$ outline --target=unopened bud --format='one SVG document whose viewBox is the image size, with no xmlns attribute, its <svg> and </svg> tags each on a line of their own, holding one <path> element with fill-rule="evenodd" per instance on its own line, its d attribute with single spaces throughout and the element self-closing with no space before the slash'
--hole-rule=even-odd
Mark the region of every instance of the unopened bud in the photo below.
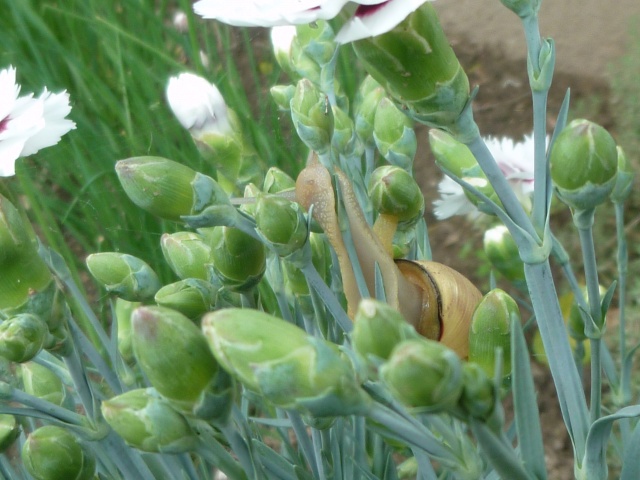
<svg viewBox="0 0 640 480">
<path fill-rule="evenodd" d="M 517 245 L 508 230 L 504 225 L 500 225 L 487 230 L 484 235 L 484 250 L 493 268 L 499 272 L 507 279 L 513 282 L 525 282 L 524 265 L 520 257 Z"/>
<path fill-rule="evenodd" d="M 102 413 L 106 421 L 126 443 L 144 452 L 181 453 L 194 449 L 197 442 L 197 438 L 185 417 L 177 411 L 152 388 L 131 390 L 122 394 L 102 402 L 101 407 Z"/>
<path fill-rule="evenodd" d="M 618 154 L 615 141 L 605 129 L 595 123 L 582 119 L 577 119 L 568 124 L 560 133 L 553 145 L 550 157 L 550 166 L 551 176 L 560 199 L 572 208 L 579 210 L 587 210 L 592 209 L 605 201 L 615 186 L 618 162 Z"/>
<path fill-rule="evenodd" d="M 472 362 L 462 364 L 463 374 L 463 389 L 459 404 L 463 411 L 471 417 L 476 419 L 487 420 L 494 409 L 496 402 L 496 390 L 490 376 L 489 377 L 481 366 Z"/>
<path fill-rule="evenodd" d="M 467 146 L 457 140 L 449 134 L 441 130 L 431 129 L 429 132 L 429 144 L 437 164 L 443 167 L 458 177 L 485 177 L 474 156 Z"/>
<path fill-rule="evenodd" d="M 388 360 L 380 369 L 380 376 L 395 397 L 407 406 L 418 408 L 431 412 L 437 412 L 446 411 L 456 405 L 462 393 L 463 385 L 463 379 L 461 361 L 454 351 L 440 343 L 426 339 L 406 340 L 395 347 Z"/>
<path fill-rule="evenodd" d="M 28 472 L 37 480 L 89 480 L 94 478 L 96 466 L 95 458 L 88 448 L 83 445 L 77 437 L 64 428 L 49 425 L 41 427 L 31 433 L 27 438 L 22 449 L 22 461 Z"/>
<path fill-rule="evenodd" d="M 530 17 L 537 14 L 540 8 L 541 0 L 500 0 L 503 5 L 512 11 L 517 15 L 522 18 Z"/>
<path fill-rule="evenodd" d="M 211 248 L 207 245 L 199 234 L 187 231 L 170 234 L 163 234 L 161 238 L 161 246 L 163 254 L 169 266 L 180 279 L 195 278 L 205 280 L 209 280 L 209 266 L 211 262 Z"/>
<path fill-rule="evenodd" d="M 297 83 L 296 91 L 291 103 L 291 112 L 294 125 L 298 135 L 307 146 L 312 150 L 322 154 L 326 153 L 331 146 L 331 140 L 333 133 L 333 112 L 327 97 L 323 94 L 307 79 L 305 77 Z"/>
<path fill-rule="evenodd" d="M 259 311 L 240 309 L 225 309 L 207 314 L 202 321 L 202 329 L 214 354 L 222 366 L 249 389 L 258 393 L 275 405 L 284 408 L 293 409 L 318 417 L 361 413 L 365 411 L 370 400 L 360 388 L 352 364 L 336 345 L 309 335 L 303 330 L 283 320 Z"/>
<path fill-rule="evenodd" d="M 503 375 L 508 376 L 511 371 L 511 321 L 520 321 L 520 312 L 514 299 L 501 289 L 494 289 L 485 295 L 473 313 L 469 335 L 469 361 L 477 364 L 484 370 L 488 377 L 492 378 L 495 370 L 496 349 L 502 349 L 503 355 Z"/>
<path fill-rule="evenodd" d="M 374 122 L 374 129 L 373 134 L 376 145 L 379 151 L 390 164 L 400 167 L 408 171 L 412 171 L 413 162 L 417 148 L 417 140 L 413 126 L 412 120 L 399 110 L 393 102 L 386 97 L 381 99 L 376 110 Z"/>
<path fill-rule="evenodd" d="M 286 256 L 301 248 L 306 241 L 308 234 L 307 222 L 301 206 L 297 203 L 278 196 L 266 195 L 260 195 L 258 199 L 257 208 L 255 217 L 258 231 L 261 236 L 270 243 L 278 255 Z"/>
<path fill-rule="evenodd" d="M 618 156 L 618 167 L 616 181 L 614 188 L 610 195 L 611 199 L 614 203 L 622 203 L 628 198 L 632 191 L 634 176 L 635 178 L 635 173 L 627 157 L 622 148 L 618 146 L 617 148 Z"/>
<path fill-rule="evenodd" d="M 0 452 L 6 451 L 20 435 L 21 429 L 14 416 L 9 414 L 0 414 Z"/>
<path fill-rule="evenodd" d="M 28 361 L 37 355 L 45 345 L 49 334 L 47 326 L 39 317 L 29 314 L 19 314 L 0 323 L 0 355 L 10 361 L 20 363 Z"/>
<path fill-rule="evenodd" d="M 424 212 L 424 197 L 415 179 L 405 170 L 396 166 L 388 165 L 377 168 L 372 174 L 369 181 L 368 193 L 374 209 L 379 213 L 396 217 L 400 225 L 411 225 L 421 218 Z"/>
<path fill-rule="evenodd" d="M 291 85 L 276 85 L 270 88 L 271 95 L 274 101 L 280 110 L 285 111 L 290 111 L 291 106 L 291 101 L 295 93 L 295 86 Z"/>
<path fill-rule="evenodd" d="M 295 180 L 285 172 L 277 167 L 270 167 L 266 174 L 263 185 L 263 192 L 272 194 L 295 189 Z"/>
<path fill-rule="evenodd" d="M 215 303 L 216 293 L 215 287 L 210 283 L 200 279 L 192 278 L 188 278 L 177 282 L 169 284 L 161 288 L 155 295 L 154 299 L 159 306 L 172 309 L 181 313 L 190 319 L 196 319 L 206 312 L 210 310 Z"/>
<path fill-rule="evenodd" d="M 203 392 L 214 377 L 218 369 L 218 365 L 210 351 L 206 340 L 196 325 L 184 315 L 164 307 L 140 307 L 134 311 L 132 317 L 133 349 L 139 365 L 154 388 L 162 395 L 173 402 L 182 410 L 189 411 L 198 403 Z"/>
<path fill-rule="evenodd" d="M 133 354 L 131 332 L 131 316 L 134 310 L 140 306 L 141 302 L 130 302 L 117 297 L 115 305 L 115 319 L 117 323 L 117 339 L 118 349 L 123 359 L 127 362 L 133 361 Z"/>
<path fill-rule="evenodd" d="M 156 274 L 147 263 L 140 259 L 131 255 L 114 252 L 104 252 L 89 255 L 86 260 L 87 267 L 94 278 L 109 292 L 129 301 L 140 301 L 152 298 L 160 287 L 160 282 Z"/>
<path fill-rule="evenodd" d="M 32 362 L 27 362 L 20 365 L 20 372 L 25 392 L 35 397 L 40 398 L 56 405 L 62 406 L 66 398 L 66 389 L 61 379 L 53 372 L 45 366 Z"/>
</svg>

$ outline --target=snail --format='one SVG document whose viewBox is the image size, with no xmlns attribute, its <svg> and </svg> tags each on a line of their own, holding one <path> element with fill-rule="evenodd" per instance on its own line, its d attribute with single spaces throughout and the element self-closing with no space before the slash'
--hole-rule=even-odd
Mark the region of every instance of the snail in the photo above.
<svg viewBox="0 0 640 480">
<path fill-rule="evenodd" d="M 394 260 L 390 252 L 391 242 L 397 223 L 386 216 L 381 224 L 376 225 L 375 233 L 366 221 L 357 200 L 352 186 L 345 174 L 336 167 L 335 176 L 340 188 L 349 226 L 359 263 L 370 292 L 375 291 L 375 269 L 377 264 L 382 277 L 387 303 L 398 310 L 419 333 L 430 339 L 439 341 L 453 350 L 463 359 L 468 356 L 468 332 L 472 314 L 482 297 L 480 292 L 466 277 L 447 266 L 433 261 Z M 331 174 L 314 156 L 296 179 L 296 199 L 307 211 L 313 204 L 313 216 L 323 229 L 337 256 L 341 273 L 349 317 L 353 319 L 361 297 L 338 223 Z"/>
</svg>

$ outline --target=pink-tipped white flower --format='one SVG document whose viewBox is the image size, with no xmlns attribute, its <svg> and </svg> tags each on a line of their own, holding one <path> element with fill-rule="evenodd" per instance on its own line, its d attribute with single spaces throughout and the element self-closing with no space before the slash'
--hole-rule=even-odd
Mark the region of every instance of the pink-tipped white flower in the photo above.
<svg viewBox="0 0 640 480">
<path fill-rule="evenodd" d="M 501 170 L 509 182 L 519 201 L 527 211 L 531 209 L 531 196 L 534 186 L 534 153 L 533 134 L 527 136 L 520 142 L 515 142 L 509 138 L 484 138 L 485 142 Z M 438 186 L 441 198 L 434 202 L 434 215 L 439 219 L 445 219 L 455 215 L 468 215 L 475 217 L 480 213 L 465 194 L 464 189 L 449 177 L 445 176 Z"/>
<path fill-rule="evenodd" d="M 200 0 L 194 4 L 194 11 L 205 18 L 214 19 L 235 26 L 257 26 L 268 27 L 284 25 L 311 23 L 318 20 L 328 20 L 335 17 L 350 0 L 237 0 L 233 2 L 226 0 Z M 352 3 L 359 4 L 352 18 L 345 24 L 336 37 L 336 42 L 345 43 L 382 34 L 390 30 L 400 23 L 406 16 L 428 0 L 356 0 Z"/>
<path fill-rule="evenodd" d="M 6 177 L 15 175 L 15 163 L 18 158 L 33 154 L 43 148 L 57 144 L 62 136 L 70 130 L 75 128 L 75 122 L 65 118 L 70 112 L 69 97 L 66 91 L 56 94 L 50 92 L 45 88 L 40 96 L 34 99 L 33 94 L 19 96 L 20 86 L 16 82 L 16 68 L 10 67 L 0 71 L 0 176 Z"/>
<path fill-rule="evenodd" d="M 203 78 L 190 73 L 183 73 L 178 76 L 170 78 L 166 92 L 167 99 L 170 107 L 176 117 L 183 127 L 188 130 L 196 139 L 205 134 L 213 133 L 225 135 L 232 130 L 229 122 L 227 106 L 221 94 L 215 85 Z"/>
</svg>

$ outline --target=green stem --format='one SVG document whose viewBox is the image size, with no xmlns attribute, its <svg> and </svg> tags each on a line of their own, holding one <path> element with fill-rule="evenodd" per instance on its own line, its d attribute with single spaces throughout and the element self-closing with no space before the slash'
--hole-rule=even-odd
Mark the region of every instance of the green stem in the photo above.
<svg viewBox="0 0 640 480">
<path fill-rule="evenodd" d="M 592 228 L 595 209 L 574 212 L 574 223 L 578 230 L 582 249 L 585 277 L 587 285 L 588 299 L 590 318 L 585 326 L 585 332 L 591 343 L 591 366 L 590 419 L 593 424 L 601 415 L 602 368 L 601 363 L 601 337 L 604 324 L 601 311 L 600 300 L 599 284 Z"/>
<path fill-rule="evenodd" d="M 573 443 L 577 462 L 582 460 L 585 452 L 585 444 L 589 426 L 586 402 L 579 374 L 574 362 L 567 331 L 563 319 L 554 285 L 550 266 L 548 261 L 536 264 L 525 264 L 525 274 L 531 300 L 538 323 L 539 329 L 556 389 L 563 419 Z"/>
<path fill-rule="evenodd" d="M 624 405 L 629 402 L 631 398 L 630 380 L 629 376 L 624 374 L 625 370 L 624 365 L 627 354 L 626 343 L 626 318 L 625 314 L 626 298 L 626 284 L 628 269 L 628 253 L 626 237 L 624 230 L 624 202 L 615 202 L 614 204 L 616 219 L 616 229 L 618 250 L 617 255 L 618 277 L 618 295 L 619 317 L 619 346 L 621 362 L 621 368 L 620 372 L 621 380 L 620 387 L 621 401 Z"/>
</svg>

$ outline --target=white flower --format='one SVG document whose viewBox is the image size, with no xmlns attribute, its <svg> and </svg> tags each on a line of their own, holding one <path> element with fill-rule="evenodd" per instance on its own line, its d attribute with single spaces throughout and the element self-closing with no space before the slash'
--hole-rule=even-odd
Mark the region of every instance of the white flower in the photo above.
<svg viewBox="0 0 640 480">
<path fill-rule="evenodd" d="M 533 134 L 524 137 L 523 142 L 515 142 L 509 138 L 485 138 L 485 143 L 495 159 L 500 169 L 507 179 L 518 199 L 526 210 L 531 210 L 531 196 L 534 186 L 534 153 Z M 434 202 L 434 215 L 439 219 L 444 219 L 456 215 L 470 215 L 474 217 L 479 214 L 477 209 L 465 194 L 464 189 L 449 177 L 445 176 L 439 184 L 438 188 L 441 198 Z"/>
<path fill-rule="evenodd" d="M 221 94 L 215 85 L 203 78 L 190 73 L 183 73 L 178 76 L 170 78 L 167 88 L 166 94 L 169 105 L 178 120 L 195 138 L 199 138 L 203 135 L 212 133 L 223 134 L 229 133 L 231 129 L 228 117 L 227 106 Z"/>
<path fill-rule="evenodd" d="M 242 0 L 231 1 L 225 0 L 200 0 L 194 4 L 194 11 L 205 18 L 214 19 L 235 26 L 258 26 L 267 27 L 311 23 L 318 20 L 326 20 L 334 18 L 350 0 Z M 406 16 L 428 0 L 356 0 L 352 3 L 359 4 L 353 17 L 345 24 L 336 37 L 336 42 L 345 43 L 381 34 L 390 30 L 400 23 Z"/>
<path fill-rule="evenodd" d="M 276 26 L 271 29 L 271 42 L 276 56 L 281 54 L 287 56 L 290 54 L 292 43 L 296 35 L 296 30 L 295 26 L 289 25 L 283 25 L 281 26 Z"/>
<path fill-rule="evenodd" d="M 33 98 L 33 94 L 19 97 L 20 87 L 16 82 L 16 68 L 10 67 L 0 71 L 0 176 L 7 177 L 15 174 L 15 163 L 18 158 L 36 153 L 40 149 L 57 144 L 62 136 L 70 130 L 75 128 L 75 122 L 65 118 L 70 112 L 69 97 L 66 91 L 56 94 L 49 92 L 46 88 L 38 98 Z"/>
</svg>

